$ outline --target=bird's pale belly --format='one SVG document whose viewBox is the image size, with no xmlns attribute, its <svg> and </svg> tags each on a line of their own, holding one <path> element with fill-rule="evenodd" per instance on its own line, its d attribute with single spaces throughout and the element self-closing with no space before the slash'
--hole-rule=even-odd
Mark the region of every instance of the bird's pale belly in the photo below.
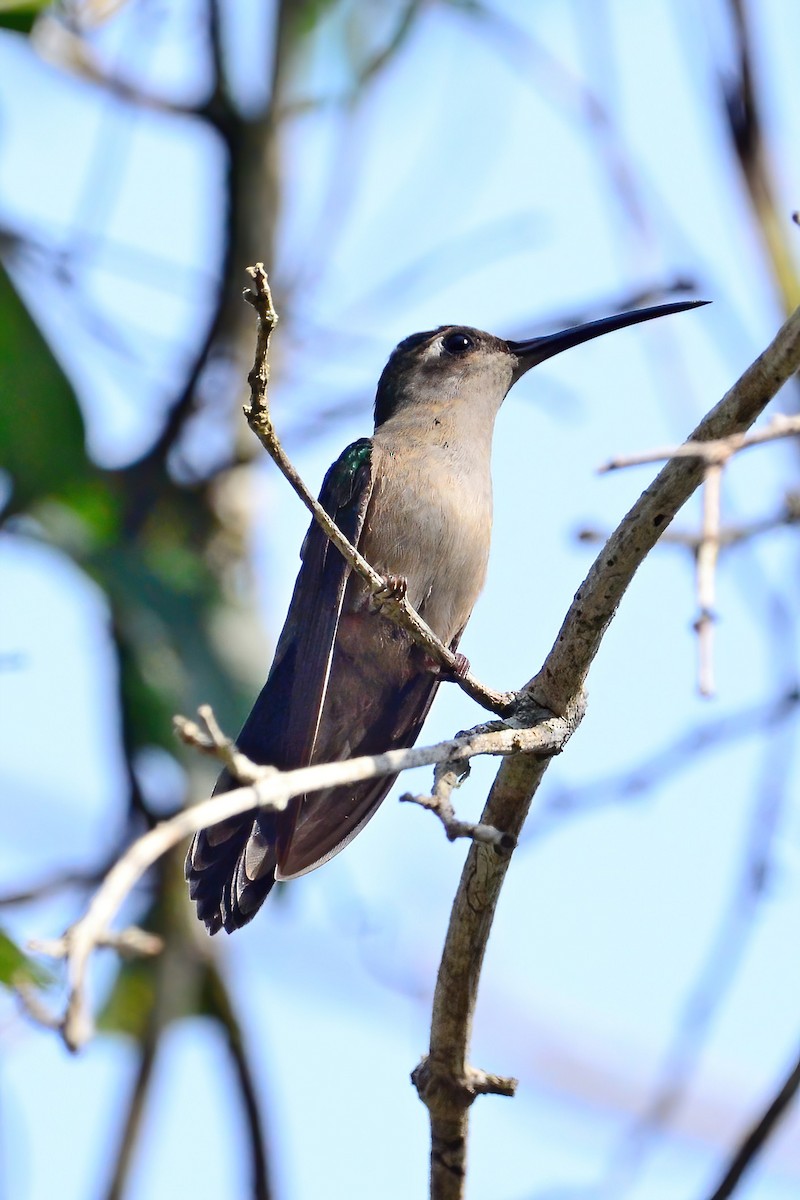
<svg viewBox="0 0 800 1200">
<path fill-rule="evenodd" d="M 365 525 L 360 547 L 370 563 L 383 575 L 394 574 L 406 578 L 408 600 L 446 645 L 463 630 L 483 585 L 487 566 L 491 520 L 491 499 L 464 493 L 460 487 L 443 485 L 442 480 L 437 480 L 437 487 L 423 492 L 425 503 L 420 504 L 418 490 L 383 487 L 374 499 L 369 522 Z"/>
</svg>

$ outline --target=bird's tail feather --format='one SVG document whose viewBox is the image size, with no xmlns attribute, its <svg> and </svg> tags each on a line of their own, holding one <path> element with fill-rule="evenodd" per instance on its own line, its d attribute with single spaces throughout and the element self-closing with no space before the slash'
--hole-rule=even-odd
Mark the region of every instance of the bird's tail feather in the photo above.
<svg viewBox="0 0 800 1200">
<path fill-rule="evenodd" d="M 204 922 L 212 935 L 222 929 L 231 932 L 250 922 L 274 883 L 276 865 L 274 816 L 253 810 L 199 831 L 194 835 L 185 860 L 185 876 L 189 885 L 190 898 L 196 903 L 198 918 Z M 225 769 L 221 774 L 214 789 L 215 796 L 238 786 Z"/>
</svg>

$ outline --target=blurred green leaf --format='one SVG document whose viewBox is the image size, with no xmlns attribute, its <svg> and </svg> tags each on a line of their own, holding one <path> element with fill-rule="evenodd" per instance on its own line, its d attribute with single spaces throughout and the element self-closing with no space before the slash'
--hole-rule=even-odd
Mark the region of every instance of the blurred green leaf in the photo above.
<svg viewBox="0 0 800 1200">
<path fill-rule="evenodd" d="M 0 984 L 10 988 L 19 980 L 41 987 L 50 986 L 53 982 L 53 976 L 33 959 L 24 953 L 8 935 L 0 928 Z"/>
<path fill-rule="evenodd" d="M 99 1031 L 107 1033 L 118 1033 L 142 1040 L 152 1012 L 156 994 L 156 972 L 159 968 L 155 958 L 140 958 L 122 962 L 112 989 L 97 1018 L 96 1026 Z"/>
<path fill-rule="evenodd" d="M 23 33 L 29 33 L 39 13 L 50 6 L 51 0 L 8 0 L 0 0 L 0 27 Z"/>
<path fill-rule="evenodd" d="M 43 496 L 62 494 L 70 488 L 75 488 L 95 474 L 86 452 L 83 420 L 73 388 L 27 310 L 5 270 L 0 264 L 0 444 L 3 454 L 3 466 L 14 482 L 10 505 L 16 512 Z"/>
<path fill-rule="evenodd" d="M 121 965 L 113 988 L 96 1021 L 97 1029 L 106 1033 L 116 1033 L 142 1040 L 151 1017 L 157 994 L 158 973 L 163 967 L 155 958 L 124 961 Z M 182 1003 L 169 1005 L 169 1011 L 165 1014 L 167 1023 L 193 1016 L 208 1016 L 220 1020 L 220 980 L 210 965 L 202 964 L 193 968 L 192 986 L 181 992 Z"/>
<path fill-rule="evenodd" d="M 171 753 L 176 751 L 176 741 L 172 732 L 172 717 L 177 707 L 171 689 L 165 689 L 149 678 L 140 646 L 118 626 L 115 635 L 116 648 L 119 659 L 120 675 L 120 699 L 127 718 L 128 733 L 132 749 L 148 746 L 159 746 Z"/>
<path fill-rule="evenodd" d="M 216 1015 L 220 1005 L 212 1003 L 214 966 L 202 944 L 195 936 L 194 915 L 189 909 L 184 878 L 182 850 L 172 850 L 154 869 L 155 888 L 152 901 L 137 918 L 137 924 L 161 937 L 164 944 L 163 952 L 152 957 L 125 959 L 121 961 L 113 986 L 98 1018 L 97 1027 L 107 1033 L 119 1033 L 141 1040 L 149 1030 L 161 1030 L 171 1023 L 191 1016 Z"/>
<path fill-rule="evenodd" d="M 301 0 L 289 9 L 294 22 L 296 34 L 301 38 L 309 35 L 313 32 L 317 25 L 328 13 L 332 9 L 336 7 L 337 0 Z"/>
<path fill-rule="evenodd" d="M 172 751 L 175 747 L 170 720 L 177 708 L 191 712 L 201 703 L 212 702 L 224 728 L 237 728 L 244 714 L 245 700 L 226 664 L 222 662 L 209 635 L 208 619 L 218 594 L 218 583 L 202 556 L 175 538 L 172 548 L 162 543 L 109 545 L 88 560 L 89 571 L 110 598 L 116 621 L 116 633 L 122 654 L 122 685 L 130 701 L 129 712 L 136 744 L 159 744 Z"/>
<path fill-rule="evenodd" d="M 117 492 L 110 485 L 111 481 L 104 479 L 98 473 L 84 478 L 76 479 L 64 489 L 63 500 L 75 516 L 80 519 L 95 543 L 108 543 L 113 541 L 119 536 L 121 520 L 120 508 Z"/>
</svg>

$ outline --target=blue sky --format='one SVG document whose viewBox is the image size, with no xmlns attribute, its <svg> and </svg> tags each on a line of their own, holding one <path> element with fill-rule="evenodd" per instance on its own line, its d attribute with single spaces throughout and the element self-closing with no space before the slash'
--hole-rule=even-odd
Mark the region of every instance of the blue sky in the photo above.
<svg viewBox="0 0 800 1200">
<path fill-rule="evenodd" d="M 650 467 L 598 477 L 604 459 L 682 438 L 770 338 L 781 320 L 724 132 L 715 75 L 731 56 L 721 3 L 509 3 L 502 9 L 560 64 L 547 69 L 524 38 L 498 39 L 466 15 L 432 4 L 400 56 L 351 112 L 330 109 L 294 120 L 283 139 L 286 196 L 275 275 L 291 284 L 291 315 L 275 337 L 274 407 L 297 465 L 313 487 L 344 443 L 369 431 L 374 384 L 392 345 L 409 332 L 452 320 L 516 336 L 573 313 L 599 314 L 636 289 L 688 274 L 714 306 L 600 340 L 546 364 L 519 383 L 499 416 L 494 450 L 495 530 L 488 582 L 461 646 L 480 677 L 503 689 L 524 682 L 540 665 L 592 557 L 574 535 L 586 523 L 612 529 L 651 477 Z M 648 1100 L 678 1018 L 731 910 L 761 796 L 774 787 L 769 884 L 752 918 L 731 934 L 732 979 L 673 1127 L 657 1139 L 626 1194 L 634 1200 L 663 1200 L 707 1193 L 729 1149 L 797 1055 L 800 970 L 794 949 L 800 912 L 800 816 L 792 724 L 713 750 L 637 798 L 559 821 L 521 848 L 510 871 L 487 956 L 471 1058 L 481 1068 L 521 1077 L 517 1100 L 481 1099 L 472 1110 L 471 1197 L 601 1196 L 626 1129 Z M 427 1121 L 407 1076 L 425 1049 L 434 973 L 465 848 L 448 844 L 430 816 L 390 800 L 351 848 L 219 949 L 229 961 L 267 1109 L 281 1200 L 327 1196 L 422 1195 L 427 1173 Z M 94 237 L 84 294 L 126 338 L 127 357 L 101 344 L 55 289 L 43 321 L 79 390 L 93 451 L 106 464 L 133 459 L 154 435 L 170 372 L 192 343 L 198 294 L 217 244 L 220 156 L 211 138 L 187 119 L 138 116 L 38 61 L 25 43 L 0 39 L 0 215 L 5 225 Z M 107 698 L 113 664 L 95 589 L 50 550 L 0 538 L 2 650 L 21 654 L 26 669 L 0 676 L 6 743 L 1 766 L 10 803 L 0 869 L 5 888 L 101 854 L 122 783 Z M 719 568 L 716 699 L 696 697 L 693 582 L 689 563 L 675 549 L 654 552 L 626 598 L 590 676 L 590 712 L 538 799 L 626 770 L 696 725 L 765 701 L 796 671 L 797 653 L 770 618 L 772 597 L 796 608 L 796 560 L 790 531 L 777 532 Z M 99 1039 L 77 1060 L 5 1009 L 0 1027 L 0 1198 L 98 1195 L 133 1059 L 123 1039 Z M 241 1150 L 222 1047 L 200 1020 L 168 1034 L 129 1196 L 224 1195 L 242 1184 Z M 250 513 L 264 662 L 253 669 L 255 692 L 290 596 L 307 515 L 272 469 L 259 462 L 235 493 Z M 777 1 L 751 6 L 773 159 L 786 213 L 798 205 L 798 108 L 793 102 L 800 11 Z M 146 22 L 131 9 L 99 35 L 99 50 L 149 84 L 193 99 L 204 80 L 188 2 Z M 778 506 L 795 467 L 792 447 L 776 446 L 737 460 L 724 484 L 730 520 L 767 514 Z M 742 1197 L 777 1200 L 796 1194 L 800 1175 L 797 1116 L 787 1121 Z M 576 78 L 604 96 L 640 219 L 635 227 L 609 172 L 603 131 L 586 127 L 576 100 Z M 442 689 L 421 739 L 432 742 L 482 718 L 457 688 Z M 19 937 L 55 934 L 76 914 L 75 897 L 14 913 Z M 339 27 L 332 19 L 306 65 L 314 88 L 330 88 Z M 231 45 L 253 78 L 246 33 L 262 9 L 244 3 L 230 6 Z M 361 399 L 312 439 L 294 433 L 323 399 Z M 460 813 L 476 815 L 497 764 L 481 763 L 457 797 Z M 196 452 L 207 455 L 230 434 L 217 419 L 199 428 Z M 41 755 L 41 712 L 69 714 L 48 731 L 48 755 Z M 44 279 L 31 273 L 20 285 L 41 298 Z M 425 771 L 402 786 L 427 786 Z"/>
</svg>

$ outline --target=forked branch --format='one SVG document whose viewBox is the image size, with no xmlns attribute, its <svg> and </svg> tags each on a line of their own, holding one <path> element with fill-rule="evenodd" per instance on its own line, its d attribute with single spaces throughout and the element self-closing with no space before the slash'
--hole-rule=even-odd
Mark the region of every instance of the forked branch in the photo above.
<svg viewBox="0 0 800 1200">
<path fill-rule="evenodd" d="M 211 710 L 204 705 L 197 723 L 178 716 L 175 720 L 177 735 L 194 747 L 219 759 L 243 786 L 197 804 L 154 827 L 130 846 L 108 873 L 82 918 L 59 939 L 38 943 L 31 948 L 53 957 L 66 959 L 68 995 L 63 1015 L 45 1013 L 39 1000 L 28 991 L 21 998 L 33 1019 L 59 1030 L 68 1048 L 78 1050 L 93 1034 L 92 1008 L 88 992 L 88 971 L 94 951 L 101 946 L 111 946 L 129 953 L 157 953 L 159 940 L 135 928 L 114 932 L 112 925 L 124 903 L 140 879 L 157 860 L 196 831 L 257 808 L 282 811 L 294 796 L 395 773 L 416 767 L 454 761 L 462 763 L 479 754 L 558 753 L 570 732 L 559 718 L 543 720 L 528 728 L 513 728 L 498 722 L 479 726 L 450 741 L 283 772 L 251 762 L 219 728 Z M 496 844 L 504 844 L 501 834 L 494 830 Z"/>
</svg>

